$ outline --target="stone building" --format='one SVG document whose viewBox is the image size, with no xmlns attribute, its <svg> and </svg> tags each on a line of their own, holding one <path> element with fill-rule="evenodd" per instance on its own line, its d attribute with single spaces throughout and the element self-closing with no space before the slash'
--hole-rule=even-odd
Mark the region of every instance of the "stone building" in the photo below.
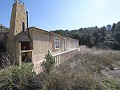
<svg viewBox="0 0 120 90">
<path fill-rule="evenodd" d="M 8 37 L 6 45 L 6 51 L 10 53 L 15 53 L 17 56 L 16 60 L 20 60 L 19 61 L 20 66 L 22 63 L 33 62 L 36 70 L 39 69 L 40 71 L 40 64 L 43 60 L 45 56 L 45 55 L 48 51 L 49 50 L 55 58 L 58 65 L 63 60 L 64 60 L 70 57 L 77 51 L 78 45 L 78 40 L 62 36 L 58 34 L 51 32 L 47 31 L 34 27 L 29 27 L 28 29 L 28 13 L 25 8 L 24 3 L 19 0 L 15 0 L 12 9 L 12 11 L 10 23 L 10 29 L 8 35 Z M 37 72 L 39 72 L 38 70 Z"/>
</svg>

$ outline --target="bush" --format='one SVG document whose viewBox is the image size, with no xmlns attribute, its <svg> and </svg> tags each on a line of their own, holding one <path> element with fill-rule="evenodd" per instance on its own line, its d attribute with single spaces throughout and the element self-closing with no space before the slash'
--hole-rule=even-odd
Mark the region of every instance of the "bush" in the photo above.
<svg viewBox="0 0 120 90">
<path fill-rule="evenodd" d="M 109 75 L 108 76 L 109 71 L 105 71 L 106 67 L 110 70 L 111 66 L 115 63 L 119 62 L 120 58 L 120 56 L 119 52 L 115 51 L 107 50 L 108 51 L 98 50 L 90 50 L 84 49 L 87 51 L 82 51 L 77 54 L 58 66 L 52 68 L 55 64 L 55 60 L 52 56 L 49 51 L 45 58 L 47 60 L 42 63 L 42 65 L 44 70 L 45 71 L 37 75 L 32 71 L 33 69 L 33 64 L 27 63 L 29 64 L 24 64 L 21 66 L 10 66 L 0 71 L 0 89 L 8 90 L 12 89 L 17 90 L 17 89 L 22 90 L 41 90 L 39 89 L 46 90 L 106 90 L 106 88 L 115 89 L 113 90 L 118 90 L 120 89 L 120 85 L 119 78 L 117 81 L 117 78 L 111 77 L 112 73 L 110 73 L 110 79 L 107 79 Z M 101 71 L 103 71 L 107 72 L 107 75 L 106 75 Z M 115 64 L 116 67 L 117 64 Z"/>
<path fill-rule="evenodd" d="M 47 74 L 46 78 L 45 76 L 43 82 L 43 88 L 41 89 L 46 90 L 101 90 L 101 88 L 99 84 L 94 78 L 90 77 L 90 74 L 88 77 L 88 74 L 84 74 L 84 76 L 82 76 L 82 73 L 77 76 L 76 74 L 72 76 L 68 74 L 54 72 L 50 72 L 48 76 Z"/>
<path fill-rule="evenodd" d="M 1 69 L 8 67 L 12 65 L 18 65 L 19 63 L 17 59 L 16 58 L 16 54 L 14 53 L 9 53 L 3 52 L 5 53 L 0 53 L 0 68 L 3 68 Z"/>
<path fill-rule="evenodd" d="M 53 56 L 51 55 L 50 51 L 47 52 L 49 53 L 45 55 L 45 59 L 42 63 L 41 65 L 44 71 L 45 71 L 48 75 L 51 69 L 54 65 L 55 64 L 55 60 Z"/>
<path fill-rule="evenodd" d="M 12 66 L 7 68 L 0 71 L 0 89 L 6 90 L 6 89 L 10 90 L 11 89 L 26 90 L 29 88 L 33 89 L 36 88 L 41 88 L 41 84 L 40 86 L 41 83 L 38 83 L 37 85 L 39 84 L 39 86 L 34 85 L 39 81 L 38 79 L 37 81 L 36 76 L 34 72 L 32 72 L 33 66 L 33 64 L 27 63 L 29 64 L 25 64 L 21 66 Z"/>
<path fill-rule="evenodd" d="M 103 84 L 107 86 L 106 87 L 111 89 L 114 90 L 120 90 L 120 81 L 115 80 L 110 78 L 105 78 L 107 79 L 103 80 Z"/>
<path fill-rule="evenodd" d="M 44 76 L 43 85 L 43 90 L 67 90 L 68 87 L 66 85 L 66 80 L 63 75 L 59 74 L 55 72 L 50 72 L 49 75 L 48 74 L 45 78 Z M 68 79 L 67 81 L 69 81 Z M 67 78 L 67 77 L 66 76 L 66 78 Z"/>
<path fill-rule="evenodd" d="M 92 78 L 89 78 L 89 80 L 86 79 L 85 78 L 82 79 L 81 77 L 76 78 L 75 83 L 74 83 L 74 86 L 72 87 L 72 90 L 101 90 L 101 88 L 97 82 L 95 82 L 95 80 L 92 79 Z M 91 81 L 90 81 L 91 80 Z"/>
<path fill-rule="evenodd" d="M 3 89 L 10 90 L 8 89 L 12 88 L 12 83 L 13 85 L 12 80 L 12 75 L 11 71 L 13 67 L 9 67 L 9 68 L 4 69 L 0 71 L 0 89 L 5 90 Z"/>
</svg>

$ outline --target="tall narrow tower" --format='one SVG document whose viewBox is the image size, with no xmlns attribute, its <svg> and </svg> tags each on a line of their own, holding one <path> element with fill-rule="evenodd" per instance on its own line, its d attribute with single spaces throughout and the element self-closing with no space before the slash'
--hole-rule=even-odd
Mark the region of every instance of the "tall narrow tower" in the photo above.
<svg viewBox="0 0 120 90">
<path fill-rule="evenodd" d="M 17 37 L 18 37 L 21 32 L 25 32 L 27 25 L 26 11 L 24 5 L 24 3 L 22 1 L 18 0 L 14 0 L 14 4 L 13 4 L 11 17 L 10 24 L 10 29 L 7 42 L 6 48 L 7 52 L 11 51 L 12 52 L 16 52 L 17 48 L 16 50 L 15 42 L 16 43 L 15 41 Z"/>
</svg>

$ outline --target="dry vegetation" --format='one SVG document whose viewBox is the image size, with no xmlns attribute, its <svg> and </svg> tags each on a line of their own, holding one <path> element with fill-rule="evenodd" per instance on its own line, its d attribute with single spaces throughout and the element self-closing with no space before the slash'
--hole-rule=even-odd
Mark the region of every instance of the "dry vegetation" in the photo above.
<svg viewBox="0 0 120 90">
<path fill-rule="evenodd" d="M 43 86 L 45 90 L 120 90 L 120 53 L 119 51 L 105 50 L 86 49 L 85 49 L 81 50 L 80 51 L 80 52 L 73 57 L 68 60 L 55 68 L 43 81 Z"/>
<path fill-rule="evenodd" d="M 25 64 L 20 67 L 18 66 L 10 66 L 0 71 L 0 90 L 120 90 L 120 51 L 104 50 L 88 49 L 84 47 L 82 47 L 77 54 L 68 60 L 57 66 L 53 69 L 53 66 L 49 73 L 43 72 L 38 75 L 35 75 L 34 71 L 33 73 L 32 70 L 33 67 L 30 63 L 30 65 Z"/>
</svg>

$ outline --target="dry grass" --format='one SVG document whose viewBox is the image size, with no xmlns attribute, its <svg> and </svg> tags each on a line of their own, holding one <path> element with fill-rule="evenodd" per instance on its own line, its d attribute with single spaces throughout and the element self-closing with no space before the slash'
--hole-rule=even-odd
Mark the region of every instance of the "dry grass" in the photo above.
<svg viewBox="0 0 120 90">
<path fill-rule="evenodd" d="M 108 51 L 103 50 L 87 49 L 83 49 L 83 50 L 79 52 L 68 60 L 56 67 L 48 74 L 44 73 L 44 72 L 34 77 L 30 78 L 30 80 L 29 80 L 26 78 L 30 75 L 31 77 L 31 73 L 28 72 L 29 71 L 27 68 L 23 69 L 14 69 L 15 73 L 14 73 L 16 77 L 20 75 L 22 79 L 20 80 L 27 81 L 28 81 L 29 86 L 29 90 L 32 88 L 34 88 L 33 90 L 36 88 L 42 88 L 42 90 L 112 90 L 120 90 L 120 52 L 118 51 L 106 50 Z M 0 76 L 1 77 L 0 82 L 0 85 L 5 84 L 12 80 L 11 78 L 13 75 L 11 77 L 11 72 L 12 71 L 8 70 L 12 68 L 6 68 L 5 70 L 1 71 Z M 16 72 L 20 71 L 19 74 Z M 117 70 L 115 68 L 116 66 Z M 1 82 L 5 82 L 3 83 L 1 83 Z M 23 77 L 24 74 L 24 79 Z M 17 81 L 19 80 L 14 80 Z M 26 73 L 27 71 L 28 73 Z"/>
<path fill-rule="evenodd" d="M 45 90 L 105 90 L 109 87 L 105 85 L 104 85 L 103 81 L 108 77 L 104 75 L 105 74 L 101 72 L 103 71 L 104 69 L 106 73 L 107 72 L 106 68 L 110 70 L 114 70 L 114 67 L 118 67 L 119 70 L 119 66 L 118 62 L 120 62 L 120 55 L 119 51 L 114 51 L 110 50 L 104 51 L 106 50 L 92 50 L 94 49 L 89 50 L 85 49 L 85 51 L 80 52 L 73 57 L 63 63 L 55 68 L 51 73 L 51 74 L 47 76 L 48 77 L 44 80 L 44 87 L 46 87 Z M 111 74 L 111 79 L 115 78 L 114 77 L 114 73 L 113 76 Z M 118 82 L 120 82 L 118 78 L 119 78 L 119 76 L 114 80 L 118 79 Z M 113 89 L 118 90 L 120 89 L 117 89 L 113 88 Z M 117 84 L 116 88 L 118 86 Z M 108 75 L 109 77 L 109 72 Z M 117 61 L 117 65 L 116 63 Z"/>
</svg>

